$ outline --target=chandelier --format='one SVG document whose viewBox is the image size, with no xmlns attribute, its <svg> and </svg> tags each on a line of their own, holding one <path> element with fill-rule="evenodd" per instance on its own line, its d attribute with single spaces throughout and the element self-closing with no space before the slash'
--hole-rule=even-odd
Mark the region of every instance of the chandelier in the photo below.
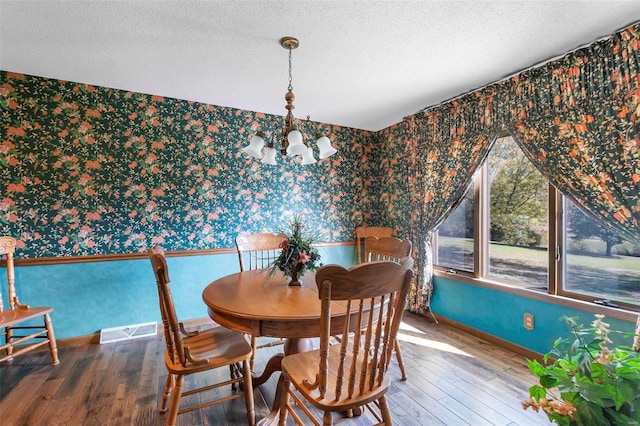
<svg viewBox="0 0 640 426">
<path fill-rule="evenodd" d="M 292 51 L 299 46 L 299 41 L 292 37 L 284 37 L 279 41 L 282 47 L 289 50 L 289 65 L 288 90 L 285 96 L 287 113 L 284 119 L 284 126 L 280 131 L 280 153 L 289 157 L 300 158 L 300 164 L 305 165 L 317 163 L 312 148 L 303 142 L 303 135 L 299 128 L 298 121 L 293 114 L 295 96 L 293 92 L 292 81 Z M 251 156 L 260 159 L 263 164 L 276 165 L 277 149 L 272 139 L 265 145 L 265 133 L 261 128 L 251 138 L 249 145 L 241 150 Z M 319 150 L 318 158 L 323 159 L 329 157 L 337 152 L 326 135 L 320 131 L 316 131 L 316 144 Z M 307 116 L 307 122 L 310 123 L 310 116 Z"/>
</svg>

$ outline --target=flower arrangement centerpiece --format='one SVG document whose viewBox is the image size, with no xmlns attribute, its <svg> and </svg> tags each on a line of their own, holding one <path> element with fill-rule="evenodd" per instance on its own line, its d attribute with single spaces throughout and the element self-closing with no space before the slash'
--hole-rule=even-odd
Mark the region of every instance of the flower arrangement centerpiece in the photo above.
<svg viewBox="0 0 640 426">
<path fill-rule="evenodd" d="M 610 348 L 612 341 L 609 336 L 616 332 L 626 337 L 633 337 L 635 333 L 626 333 L 610 330 L 609 325 L 603 321 L 604 315 L 596 315 L 591 328 L 585 328 L 577 323 L 577 318 L 562 317 L 569 326 L 575 339 L 573 342 L 560 338 L 555 341 L 551 352 L 544 356 L 544 365 L 535 360 L 528 360 L 529 368 L 539 379 L 539 384 L 529 388 L 530 398 L 522 403 L 524 409 L 531 408 L 536 411 L 543 410 L 549 420 L 560 425 L 640 425 L 640 352 L 640 329 L 635 334 L 634 347 L 622 345 Z M 548 363 L 549 357 L 556 359 L 553 363 Z"/>
<path fill-rule="evenodd" d="M 301 286 L 300 278 L 308 271 L 314 271 L 321 267 L 320 256 L 317 249 L 313 245 L 318 238 L 317 234 L 309 232 L 302 220 L 302 216 L 298 214 L 293 219 L 290 230 L 281 232 L 286 236 L 281 245 L 281 252 L 271 265 L 267 280 L 278 270 L 282 271 L 286 277 L 291 278 L 289 286 Z"/>
</svg>

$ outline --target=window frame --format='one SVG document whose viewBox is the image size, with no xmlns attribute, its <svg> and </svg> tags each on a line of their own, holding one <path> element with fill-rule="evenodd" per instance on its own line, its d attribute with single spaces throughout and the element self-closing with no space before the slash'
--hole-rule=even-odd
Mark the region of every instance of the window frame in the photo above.
<svg viewBox="0 0 640 426">
<path fill-rule="evenodd" d="M 473 284 L 528 296 L 538 299 L 582 309 L 588 307 L 595 312 L 609 311 L 608 315 L 623 319 L 635 318 L 640 310 L 640 306 L 618 301 L 613 301 L 620 307 L 611 307 L 595 303 L 596 298 L 590 295 L 564 290 L 565 277 L 564 263 L 565 243 L 564 234 L 565 228 L 564 195 L 551 184 L 547 182 L 548 202 L 548 275 L 546 290 L 529 285 L 489 277 L 489 213 L 490 203 L 489 194 L 488 161 L 477 170 L 473 179 L 474 203 L 474 253 L 473 272 L 438 265 L 436 261 L 438 254 L 438 233 L 434 232 L 432 237 L 433 267 L 434 275 Z M 508 133 L 501 133 L 498 138 L 512 136 Z"/>
</svg>

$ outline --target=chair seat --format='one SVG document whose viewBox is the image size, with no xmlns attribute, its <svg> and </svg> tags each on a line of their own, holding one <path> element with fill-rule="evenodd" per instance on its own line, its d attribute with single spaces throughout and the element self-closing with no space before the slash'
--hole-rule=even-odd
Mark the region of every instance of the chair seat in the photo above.
<svg viewBox="0 0 640 426">
<path fill-rule="evenodd" d="M 168 352 L 165 352 L 165 360 L 167 368 L 172 374 L 180 374 L 191 373 L 211 369 L 211 365 L 222 366 L 229 365 L 241 362 L 249 357 L 252 353 L 252 349 L 250 345 L 242 334 L 220 326 L 217 326 L 200 332 L 195 336 L 185 338 L 183 341 L 184 348 L 189 350 L 190 355 L 194 358 L 203 359 L 207 359 L 208 363 L 198 364 L 189 363 L 185 368 L 177 359 L 172 363 Z"/>
<path fill-rule="evenodd" d="M 340 356 L 340 345 L 332 345 L 329 349 L 329 360 L 326 395 L 324 399 L 319 399 L 319 392 L 317 388 L 311 389 L 310 386 L 301 385 L 315 382 L 318 371 L 319 350 L 294 354 L 286 356 L 281 363 L 282 370 L 290 377 L 291 382 L 306 399 L 317 407 L 327 411 L 345 411 L 356 406 L 361 406 L 378 399 L 387 392 L 390 382 L 389 376 L 385 374 L 381 385 L 373 390 L 369 390 L 363 395 L 359 395 L 358 389 L 354 390 L 352 398 L 345 390 L 336 400 L 335 390 Z M 345 369 L 351 364 L 351 358 L 348 354 L 344 362 Z M 355 377 L 360 377 L 361 358 L 357 364 L 358 366 Z M 345 371 L 343 379 L 346 383 L 349 378 L 349 372 Z M 346 350 L 349 355 L 351 350 Z"/>
<path fill-rule="evenodd" d="M 31 307 L 27 308 L 12 309 L 0 312 L 0 327 L 5 327 L 9 326 L 32 319 L 38 318 L 53 311 L 53 307 Z"/>
</svg>

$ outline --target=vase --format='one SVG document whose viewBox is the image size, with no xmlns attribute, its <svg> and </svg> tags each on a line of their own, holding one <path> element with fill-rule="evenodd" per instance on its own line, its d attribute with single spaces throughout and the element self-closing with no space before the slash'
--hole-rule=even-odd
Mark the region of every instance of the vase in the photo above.
<svg viewBox="0 0 640 426">
<path fill-rule="evenodd" d="M 302 265 L 298 265 L 292 270 L 291 275 L 291 279 L 288 284 L 290 286 L 301 286 L 302 282 L 300 278 L 302 275 L 301 271 L 302 267 Z"/>
</svg>

